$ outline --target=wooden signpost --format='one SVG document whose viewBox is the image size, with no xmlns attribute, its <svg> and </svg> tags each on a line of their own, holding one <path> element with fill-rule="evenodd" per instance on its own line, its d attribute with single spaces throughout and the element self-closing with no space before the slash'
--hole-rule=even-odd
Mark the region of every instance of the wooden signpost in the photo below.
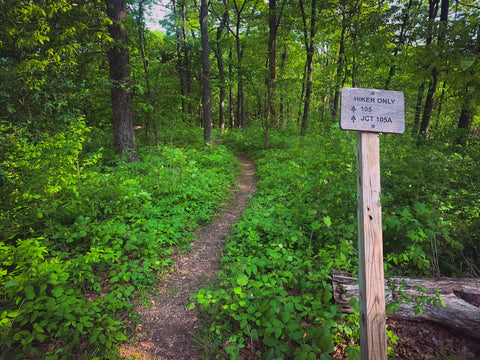
<svg viewBox="0 0 480 360">
<path fill-rule="evenodd" d="M 352 130 L 357 131 L 357 194 L 358 219 L 360 318 L 360 336 L 361 356 L 362 360 L 387 360 L 385 298 L 383 258 L 382 219 L 380 196 L 381 191 L 380 174 L 379 143 L 379 133 L 403 133 L 405 128 L 404 107 L 404 97 L 402 92 L 394 91 L 353 88 L 342 88 L 340 127 L 345 130 Z"/>
</svg>

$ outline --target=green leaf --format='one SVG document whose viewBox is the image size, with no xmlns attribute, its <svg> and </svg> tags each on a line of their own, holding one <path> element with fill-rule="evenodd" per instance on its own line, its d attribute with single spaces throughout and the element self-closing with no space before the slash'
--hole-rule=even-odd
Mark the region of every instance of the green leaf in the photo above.
<svg viewBox="0 0 480 360">
<path fill-rule="evenodd" d="M 52 294 L 57 298 L 63 295 L 64 291 L 62 287 L 58 287 L 52 290 Z"/>
<path fill-rule="evenodd" d="M 325 224 L 327 227 L 331 227 L 332 223 L 330 216 L 327 216 L 323 217 L 323 220 Z"/>
<path fill-rule="evenodd" d="M 119 341 L 123 341 L 127 339 L 125 338 L 127 338 L 125 334 L 118 332 L 116 332 L 115 335 L 115 339 Z"/>
<path fill-rule="evenodd" d="M 244 274 L 241 274 L 237 277 L 236 281 L 239 286 L 243 286 L 247 285 L 248 281 L 248 277 Z"/>
<path fill-rule="evenodd" d="M 5 288 L 15 287 L 19 285 L 19 282 L 16 280 L 13 279 L 8 281 L 5 284 Z"/>
<path fill-rule="evenodd" d="M 265 339 L 264 338 L 263 342 L 266 346 L 273 347 L 277 346 L 279 343 L 279 341 L 272 337 L 270 337 Z"/>
<path fill-rule="evenodd" d="M 31 285 L 27 285 L 24 290 L 25 291 L 25 295 L 27 300 L 31 300 L 35 298 L 35 293 L 34 289 Z"/>
</svg>

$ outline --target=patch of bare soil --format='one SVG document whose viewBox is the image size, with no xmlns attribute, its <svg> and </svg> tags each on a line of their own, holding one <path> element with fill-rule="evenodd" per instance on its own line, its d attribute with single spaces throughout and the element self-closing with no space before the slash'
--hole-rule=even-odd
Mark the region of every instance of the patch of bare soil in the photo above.
<svg viewBox="0 0 480 360">
<path fill-rule="evenodd" d="M 124 346 L 121 350 L 122 358 L 142 360 L 189 360 L 200 359 L 200 352 L 192 343 L 192 338 L 198 330 L 197 315 L 196 310 L 185 310 L 189 300 L 189 295 L 198 291 L 215 278 L 219 265 L 221 253 L 224 247 L 225 238 L 230 232 L 233 224 L 239 219 L 246 208 L 249 196 L 253 194 L 256 188 L 255 173 L 255 167 L 252 161 L 244 157 L 238 156 L 241 167 L 241 174 L 238 189 L 233 200 L 223 211 L 221 216 L 208 226 L 201 229 L 196 239 L 191 245 L 191 249 L 182 254 L 176 254 L 172 260 L 175 264 L 174 271 L 168 275 L 158 286 L 158 295 L 150 298 L 151 306 L 139 309 L 141 321 L 136 330 L 137 343 Z"/>
</svg>

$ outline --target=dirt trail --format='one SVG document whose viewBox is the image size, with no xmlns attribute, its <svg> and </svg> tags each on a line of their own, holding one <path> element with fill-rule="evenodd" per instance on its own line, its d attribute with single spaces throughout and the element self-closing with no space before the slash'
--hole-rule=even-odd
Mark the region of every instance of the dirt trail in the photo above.
<svg viewBox="0 0 480 360">
<path fill-rule="evenodd" d="M 220 257 L 225 243 L 225 238 L 230 232 L 233 224 L 239 219 L 246 208 L 249 198 L 256 190 L 255 179 L 255 167 L 252 161 L 244 157 L 238 157 L 242 169 L 238 189 L 234 198 L 224 210 L 221 216 L 211 224 L 201 229 L 196 239 L 191 245 L 191 249 L 184 254 L 179 254 L 174 257 L 175 268 L 159 286 L 158 295 L 151 298 L 151 307 L 140 309 L 141 323 L 137 328 L 136 334 L 138 343 L 121 348 L 122 357 L 140 360 L 190 360 L 199 359 L 200 351 L 194 347 L 191 340 L 198 328 L 195 310 L 186 310 L 189 295 L 199 290 L 214 278 L 219 266 Z"/>
</svg>

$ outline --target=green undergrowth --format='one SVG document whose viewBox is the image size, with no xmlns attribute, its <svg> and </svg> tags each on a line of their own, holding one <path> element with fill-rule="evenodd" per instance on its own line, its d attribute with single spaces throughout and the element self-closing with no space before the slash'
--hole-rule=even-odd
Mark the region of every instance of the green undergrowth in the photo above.
<svg viewBox="0 0 480 360">
<path fill-rule="evenodd" d="M 54 136 L 46 134 L 34 142 L 18 129 L 4 128 L 1 155 L 0 275 L 0 354 L 2 359 L 92 359 L 115 358 L 117 343 L 126 339 L 128 325 L 135 322 L 134 306 L 143 290 L 151 287 L 162 273 L 171 267 L 169 256 L 174 246 L 187 246 L 194 228 L 211 220 L 221 205 L 230 196 L 229 188 L 235 181 L 235 159 L 225 147 L 205 148 L 164 146 L 140 149 L 141 162 L 126 164 L 121 160 L 105 163 L 101 150 L 86 155 L 83 150 L 90 135 L 89 130 L 81 121 Z"/>
<path fill-rule="evenodd" d="M 358 313 L 350 315 L 340 313 L 332 298 L 331 271 L 335 269 L 356 275 L 358 265 L 357 254 L 355 133 L 340 131 L 337 126 L 321 130 L 320 134 L 301 138 L 272 132 L 269 150 L 262 150 L 263 138 L 257 134 L 234 132 L 226 133 L 224 142 L 237 151 L 242 150 L 257 158 L 258 189 L 242 219 L 236 223 L 226 245 L 218 282 L 193 294 L 189 308 L 199 307 L 204 329 L 197 339 L 197 344 L 204 350 L 206 359 L 236 359 L 259 356 L 263 359 L 330 359 L 336 346 L 342 344 L 350 359 L 359 358 L 358 338 L 359 334 Z M 478 199 L 479 171 L 474 168 L 479 153 L 459 155 L 447 145 L 418 148 L 406 136 L 402 139 L 381 135 L 384 215 L 385 268 L 387 274 L 408 274 L 417 276 L 454 275 L 468 269 L 478 269 L 478 249 L 467 256 L 466 249 L 475 250 L 473 240 L 479 229 Z M 392 346 L 396 338 L 388 331 Z M 242 145 L 243 138 L 248 145 Z"/>
</svg>

